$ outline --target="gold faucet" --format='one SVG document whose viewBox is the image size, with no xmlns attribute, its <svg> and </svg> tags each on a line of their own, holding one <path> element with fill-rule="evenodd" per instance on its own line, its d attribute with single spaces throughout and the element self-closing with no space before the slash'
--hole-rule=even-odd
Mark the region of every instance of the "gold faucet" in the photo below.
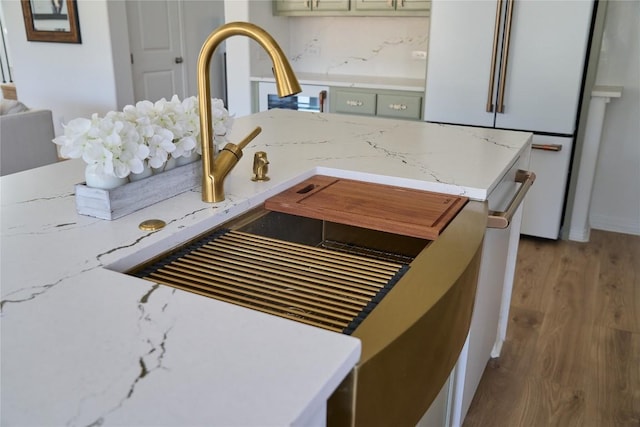
<svg viewBox="0 0 640 427">
<path fill-rule="evenodd" d="M 231 22 L 220 27 L 212 32 L 202 46 L 198 60 L 197 71 L 203 170 L 202 183 L 202 200 L 210 203 L 224 200 L 224 179 L 242 156 L 242 149 L 256 136 L 260 133 L 261 129 L 257 128 L 241 141 L 238 145 L 228 143 L 216 157 L 212 144 L 211 113 L 210 78 L 209 74 L 211 58 L 215 50 L 220 43 L 231 36 L 242 35 L 253 39 L 268 53 L 273 63 L 273 69 L 279 96 L 284 97 L 299 93 L 301 89 L 291 67 L 282 50 L 273 38 L 263 29 L 253 24 L 246 22 Z"/>
</svg>

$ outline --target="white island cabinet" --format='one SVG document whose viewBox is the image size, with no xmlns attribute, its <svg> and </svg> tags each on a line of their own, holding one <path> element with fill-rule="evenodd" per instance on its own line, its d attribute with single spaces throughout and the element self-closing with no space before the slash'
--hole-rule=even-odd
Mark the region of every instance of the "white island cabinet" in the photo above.
<svg viewBox="0 0 640 427">
<path fill-rule="evenodd" d="M 215 204 L 203 203 L 199 187 L 110 222 L 76 214 L 73 185 L 84 181 L 81 161 L 67 161 L 0 178 L 2 199 L 0 243 L 2 362 L 1 425 L 187 425 L 240 426 L 324 424 L 326 401 L 359 360 L 360 340 L 124 275 L 120 272 L 263 203 L 265 199 L 313 175 L 322 174 L 459 195 L 482 201 L 493 198 L 514 165 L 526 158 L 532 134 L 353 116 L 274 110 L 236 119 L 229 139 L 237 142 L 259 125 L 264 131 L 245 148 L 245 154 L 225 181 L 226 200 Z M 251 182 L 253 152 L 266 151 L 270 159 L 269 182 Z M 159 231 L 140 230 L 138 224 L 153 217 L 164 220 L 168 225 Z M 503 265 L 516 254 L 511 246 Z"/>
</svg>

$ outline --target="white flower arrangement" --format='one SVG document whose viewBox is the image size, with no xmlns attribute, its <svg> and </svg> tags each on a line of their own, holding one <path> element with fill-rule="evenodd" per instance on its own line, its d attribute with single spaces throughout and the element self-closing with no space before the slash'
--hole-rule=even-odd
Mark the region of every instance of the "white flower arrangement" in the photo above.
<svg viewBox="0 0 640 427">
<path fill-rule="evenodd" d="M 90 119 L 76 118 L 64 125 L 64 134 L 53 139 L 54 143 L 60 146 L 60 155 L 67 158 L 82 158 L 87 164 L 87 169 L 95 173 L 122 178 L 128 177 L 130 173 L 139 174 L 144 170 L 146 164 L 153 168 L 162 168 L 169 158 L 189 157 L 194 153 L 201 154 L 199 107 L 196 97 L 190 97 L 181 101 L 175 94 L 169 102 L 164 98 L 156 102 L 140 101 L 135 106 L 129 105 L 120 112 L 111 111 L 101 118 L 95 113 Z M 233 124 L 233 119 L 223 105 L 223 101 L 213 98 L 212 109 L 214 144 L 219 146 L 227 141 L 227 135 Z"/>
</svg>

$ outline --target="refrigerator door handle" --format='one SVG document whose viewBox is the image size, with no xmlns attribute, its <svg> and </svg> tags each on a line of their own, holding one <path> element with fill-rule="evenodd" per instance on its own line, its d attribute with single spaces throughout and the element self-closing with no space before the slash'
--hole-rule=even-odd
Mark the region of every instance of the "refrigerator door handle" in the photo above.
<svg viewBox="0 0 640 427">
<path fill-rule="evenodd" d="M 494 84 L 496 67 L 498 46 L 500 29 L 501 15 L 503 0 L 498 0 L 496 7 L 496 14 L 494 28 L 493 46 L 492 50 L 491 65 L 490 70 L 488 91 L 486 108 L 486 112 L 491 113 L 493 112 L 493 100 Z"/>
<path fill-rule="evenodd" d="M 497 113 L 504 113 L 504 99 L 506 79 L 508 61 L 511 30 L 512 24 L 512 19 L 515 1 L 516 0 L 507 0 L 507 5 L 504 41 L 504 45 L 502 55 L 502 64 L 500 72 L 500 80 L 498 88 L 498 94 Z"/>
</svg>

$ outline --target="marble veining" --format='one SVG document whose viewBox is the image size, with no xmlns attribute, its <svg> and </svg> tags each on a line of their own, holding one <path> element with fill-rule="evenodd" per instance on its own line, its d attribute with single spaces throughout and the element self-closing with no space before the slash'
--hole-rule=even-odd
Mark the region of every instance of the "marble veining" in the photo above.
<svg viewBox="0 0 640 427">
<path fill-rule="evenodd" d="M 370 49 L 365 55 L 340 57 L 333 59 L 331 63 L 325 67 L 325 74 L 342 73 L 348 73 L 344 70 L 354 69 L 351 73 L 361 72 L 358 67 L 359 63 L 368 63 L 363 65 L 370 65 L 389 51 L 403 46 L 405 51 L 409 47 L 416 49 L 421 48 L 426 42 L 426 36 L 417 38 L 409 37 L 392 39 L 383 41 L 378 45 Z"/>
<path fill-rule="evenodd" d="M 223 425 L 228 426 L 305 424 L 314 415 L 359 358 L 359 340 L 177 290 L 119 273 L 262 203 L 267 198 L 316 173 L 463 195 L 484 201 L 503 174 L 528 146 L 532 134 L 351 116 L 274 110 L 236 119 L 231 139 L 238 140 L 258 125 L 264 130 L 245 150 L 245 154 L 226 181 L 227 200 L 216 204 L 204 204 L 197 188 L 111 222 L 76 214 L 72 188 L 83 179 L 83 162 L 72 160 L 0 178 L 2 197 L 0 252 L 0 307 L 2 384 L 0 424 L 6 425 Z M 270 160 L 269 182 L 251 182 L 253 152 L 266 150 Z M 157 231 L 139 231 L 138 224 L 153 217 L 166 221 L 166 227 Z"/>
<path fill-rule="evenodd" d="M 340 74 L 362 76 L 388 76 L 424 80 L 426 69 L 426 62 L 413 59 L 410 53 L 415 50 L 427 51 L 428 45 L 429 19 L 425 17 L 370 17 L 359 20 L 342 17 L 313 17 L 297 18 L 288 18 L 289 35 L 287 52 L 296 73 Z M 252 75 L 268 75 L 270 64 L 269 60 L 257 50 L 252 50 Z"/>
</svg>

